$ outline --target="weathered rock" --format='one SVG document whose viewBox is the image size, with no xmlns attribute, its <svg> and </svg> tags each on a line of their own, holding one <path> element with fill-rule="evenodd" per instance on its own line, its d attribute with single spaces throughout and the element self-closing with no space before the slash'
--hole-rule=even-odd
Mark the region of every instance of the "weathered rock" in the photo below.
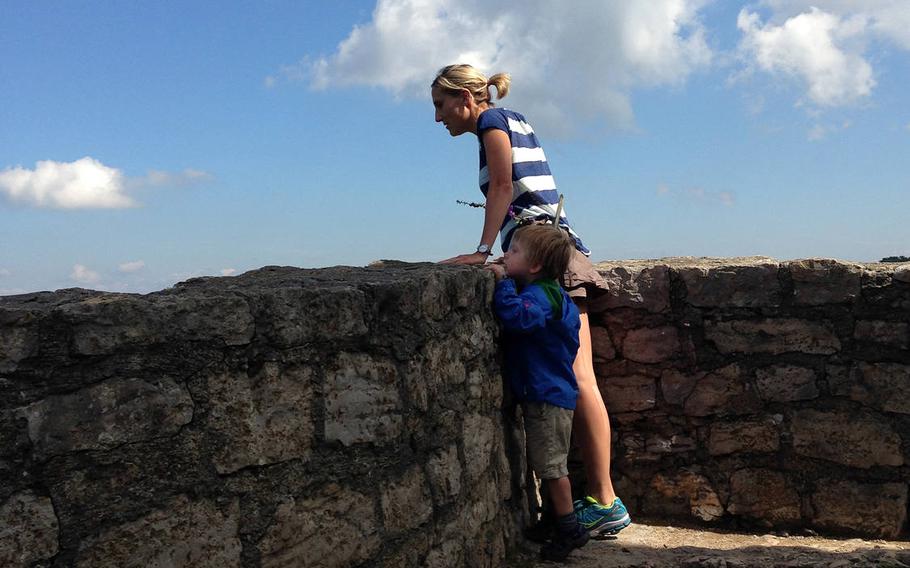
<svg viewBox="0 0 910 568">
<path fill-rule="evenodd" d="M 818 482 L 816 491 L 812 494 L 811 501 L 814 511 L 812 522 L 819 527 L 892 539 L 897 538 L 903 529 L 907 517 L 908 489 L 906 483 L 858 483 L 850 481 L 826 479 Z"/>
<path fill-rule="evenodd" d="M 658 264 L 654 266 L 637 265 L 632 261 L 617 264 L 607 262 L 596 264 L 596 268 L 605 279 L 609 288 L 609 293 L 604 295 L 602 299 L 590 307 L 594 312 L 624 307 L 644 309 L 653 313 L 662 312 L 669 308 L 669 270 L 667 266 Z"/>
<path fill-rule="evenodd" d="M 624 338 L 622 346 L 622 355 L 627 359 L 642 363 L 658 363 L 671 358 L 678 354 L 680 350 L 680 343 L 677 330 L 674 326 L 664 326 L 659 328 L 643 328 L 630 330 Z"/>
<path fill-rule="evenodd" d="M 209 426 L 220 442 L 216 444 L 215 465 L 219 473 L 227 474 L 249 466 L 259 466 L 308 457 L 313 443 L 314 429 L 312 413 L 312 382 L 315 374 L 312 369 L 303 366 L 283 367 L 275 362 L 268 362 L 252 377 L 245 371 L 221 372 L 209 376 L 206 381 L 210 398 Z"/>
<path fill-rule="evenodd" d="M 776 365 L 771 367 L 756 369 L 756 375 L 757 379 L 756 384 L 757 389 L 762 399 L 767 401 L 788 402 L 803 400 L 810 400 L 818 397 L 819 393 L 816 383 L 816 374 L 812 369 L 790 365 Z"/>
<path fill-rule="evenodd" d="M 239 515 L 239 506 L 236 499 L 223 507 L 208 501 L 191 501 L 185 497 L 179 497 L 163 508 L 148 514 L 141 518 L 105 530 L 98 536 L 85 540 L 80 547 L 75 566 L 80 567 L 144 568 L 152 566 L 182 568 L 216 568 L 240 566 L 241 543 L 238 535 Z"/>
<path fill-rule="evenodd" d="M 0 308 L 0 373 L 7 373 L 15 370 L 19 362 L 38 354 L 39 339 L 37 322 L 35 317 L 30 313 L 24 310 L 10 310 Z"/>
<path fill-rule="evenodd" d="M 654 378 L 640 375 L 609 377 L 606 382 L 607 388 L 603 393 L 606 405 L 610 412 L 615 413 L 630 412 L 646 410 L 654 407 L 656 402 L 656 383 Z"/>
<path fill-rule="evenodd" d="M 910 264 L 902 264 L 894 267 L 893 280 L 905 283 L 910 283 Z"/>
<path fill-rule="evenodd" d="M 732 364 L 707 374 L 697 382 L 691 394 L 686 399 L 684 406 L 684 414 L 691 416 L 707 416 L 713 414 L 735 414 L 751 412 L 757 405 L 754 395 L 746 389 L 741 367 L 736 364 Z"/>
<path fill-rule="evenodd" d="M 735 422 L 715 422 L 710 427 L 708 442 L 708 451 L 713 456 L 743 453 L 766 453 L 778 451 L 780 444 L 779 421 L 773 417 L 769 417 L 763 420 L 746 420 Z"/>
<path fill-rule="evenodd" d="M 595 362 L 602 362 L 612 360 L 616 358 L 616 351 L 612 341 L 606 328 L 598 326 L 590 326 L 592 342 L 592 349 Z"/>
<path fill-rule="evenodd" d="M 785 475 L 780 472 L 764 469 L 742 469 L 733 473 L 730 480 L 730 497 L 727 509 L 730 513 L 768 521 L 774 524 L 796 522 L 801 516 L 799 495 Z"/>
<path fill-rule="evenodd" d="M 695 266 L 674 268 L 685 284 L 687 292 L 686 301 L 694 306 L 703 307 L 767 307 L 779 305 L 781 295 L 778 277 L 778 263 L 772 259 L 761 257 L 754 257 L 747 259 L 740 259 L 734 264 L 726 264 L 721 261 L 704 260 Z"/>
<path fill-rule="evenodd" d="M 869 413 L 826 412 L 808 409 L 795 412 L 790 426 L 794 451 L 801 455 L 865 469 L 879 465 L 890 466 L 900 466 L 904 463 L 901 440 L 888 423 Z"/>
<path fill-rule="evenodd" d="M 32 491 L 25 491 L 13 495 L 0 506 L 0 566 L 8 567 L 29 566 L 36 562 L 49 559 L 58 553 L 58 522 L 50 498 L 35 495 Z"/>
<path fill-rule="evenodd" d="M 112 448 L 118 445 L 174 435 L 193 418 L 193 403 L 186 388 L 169 377 L 155 380 L 131 379 L 112 379 L 67 395 L 51 396 L 20 410 L 28 421 L 29 437 L 34 445 L 36 458 L 40 460 L 74 451 Z"/>
<path fill-rule="evenodd" d="M 887 347 L 906 350 L 910 347 L 910 324 L 898 322 L 871 320 L 861 320 L 856 322 L 854 336 L 857 340 L 877 343 Z"/>
<path fill-rule="evenodd" d="M 757 320 L 705 321 L 705 337 L 716 344 L 719 351 L 724 354 L 737 352 L 744 353 L 762 353 L 779 354 L 793 352 L 824 355 L 838 352 L 841 348 L 841 344 L 830 323 L 783 318 Z"/>
<path fill-rule="evenodd" d="M 852 399 L 884 411 L 905 414 L 910 414 L 910 366 L 893 363 L 871 363 L 859 362 L 852 367 L 849 394 Z"/>
<path fill-rule="evenodd" d="M 862 272 L 861 266 L 830 259 L 808 259 L 788 262 L 786 266 L 792 278 L 794 289 L 794 300 L 797 304 L 810 305 L 820 305 L 852 301 L 859 295 L 860 291 Z"/>
<path fill-rule="evenodd" d="M 466 482 L 474 483 L 491 464 L 495 450 L 494 443 L 496 435 L 496 426 L 491 418 L 474 414 L 464 417 L 462 437 L 465 460 L 465 468 Z"/>
<path fill-rule="evenodd" d="M 382 545 L 377 517 L 372 499 L 366 495 L 331 483 L 314 495 L 304 498 L 292 499 L 280 505 L 265 535 L 258 544 L 263 568 L 292 566 L 311 567 L 348 566 L 358 564 L 373 558 Z"/>
<path fill-rule="evenodd" d="M 426 479 L 419 467 L 415 466 L 407 471 L 398 482 L 393 483 L 383 489 L 380 496 L 384 527 L 390 531 L 401 531 L 418 527 L 430 519 L 433 512 L 432 500 Z"/>
<path fill-rule="evenodd" d="M 462 468 L 458 456 L 457 448 L 454 444 L 445 449 L 435 452 L 429 459 L 426 468 L 435 504 L 441 504 L 451 502 L 461 493 L 461 482 Z"/>
<path fill-rule="evenodd" d="M 397 382 L 397 370 L 390 362 L 376 360 L 365 354 L 341 353 L 337 358 L 326 380 L 325 409 L 325 438 L 329 441 L 338 441 L 347 446 L 360 443 L 393 443 L 402 430 L 401 410 Z"/>
<path fill-rule="evenodd" d="M 685 512 L 704 521 L 714 521 L 724 516 L 724 509 L 710 481 L 704 476 L 688 470 L 684 470 L 672 476 L 658 474 L 651 480 L 650 488 L 670 503 L 661 503 L 661 507 L 673 515 L 674 509 L 680 506 L 686 508 Z"/>
<path fill-rule="evenodd" d="M 682 405 L 693 390 L 700 379 L 704 377 L 705 373 L 687 374 L 674 370 L 667 370 L 662 373 L 660 380 L 661 391 L 666 402 L 675 405 Z"/>
</svg>

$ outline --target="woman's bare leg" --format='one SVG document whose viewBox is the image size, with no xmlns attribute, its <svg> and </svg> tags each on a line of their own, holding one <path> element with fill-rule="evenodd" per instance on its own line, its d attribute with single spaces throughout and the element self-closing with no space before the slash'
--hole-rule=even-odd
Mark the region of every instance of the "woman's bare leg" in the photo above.
<svg viewBox="0 0 910 568">
<path fill-rule="evenodd" d="M 575 300 L 580 312 L 581 324 L 579 335 L 580 346 L 573 367 L 579 388 L 579 394 L 574 419 L 575 432 L 584 462 L 587 481 L 587 493 L 603 504 L 610 505 L 616 496 L 611 479 L 610 471 L 611 449 L 611 432 L 608 414 L 594 374 L 591 335 L 586 302 L 582 300 Z"/>
</svg>

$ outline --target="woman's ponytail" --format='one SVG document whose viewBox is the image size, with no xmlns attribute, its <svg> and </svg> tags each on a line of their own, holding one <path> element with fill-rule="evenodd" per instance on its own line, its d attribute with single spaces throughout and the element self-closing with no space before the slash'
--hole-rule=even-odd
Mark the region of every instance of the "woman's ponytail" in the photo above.
<svg viewBox="0 0 910 568">
<path fill-rule="evenodd" d="M 497 94 L 496 99 L 501 99 L 508 95 L 511 82 L 511 76 L 507 73 L 496 73 L 488 79 L 487 84 L 489 86 L 495 87 Z"/>
</svg>

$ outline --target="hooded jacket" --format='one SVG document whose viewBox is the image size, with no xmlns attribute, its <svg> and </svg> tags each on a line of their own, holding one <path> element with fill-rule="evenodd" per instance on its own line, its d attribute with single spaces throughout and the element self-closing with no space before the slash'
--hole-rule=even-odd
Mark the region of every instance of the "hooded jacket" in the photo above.
<svg viewBox="0 0 910 568">
<path fill-rule="evenodd" d="M 494 293 L 494 311 L 501 322 L 504 359 L 504 372 L 517 399 L 521 401 L 543 402 L 569 409 L 575 410 L 578 388 L 572 366 L 578 350 L 580 321 L 578 309 L 563 289 L 559 288 L 561 302 L 552 302 L 543 286 L 534 282 L 530 283 L 519 293 L 513 279 L 504 279 L 497 283 Z"/>
</svg>

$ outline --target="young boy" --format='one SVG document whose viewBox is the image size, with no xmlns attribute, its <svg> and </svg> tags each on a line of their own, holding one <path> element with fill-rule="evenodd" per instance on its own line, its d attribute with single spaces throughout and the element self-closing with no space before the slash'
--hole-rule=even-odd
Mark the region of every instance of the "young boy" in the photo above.
<svg viewBox="0 0 910 568">
<path fill-rule="evenodd" d="M 501 322 L 505 372 L 516 397 L 522 404 L 526 434 L 528 460 L 531 467 L 543 481 L 557 520 L 557 535 L 540 549 L 542 556 L 549 560 L 562 561 L 576 548 L 583 547 L 590 535 L 576 520 L 566 465 L 578 389 L 572 367 L 579 345 L 579 311 L 557 281 L 565 271 L 574 249 L 574 243 L 566 232 L 551 225 L 530 225 L 516 230 L 502 264 L 488 264 L 498 279 L 494 294 L 494 310 Z"/>
</svg>

